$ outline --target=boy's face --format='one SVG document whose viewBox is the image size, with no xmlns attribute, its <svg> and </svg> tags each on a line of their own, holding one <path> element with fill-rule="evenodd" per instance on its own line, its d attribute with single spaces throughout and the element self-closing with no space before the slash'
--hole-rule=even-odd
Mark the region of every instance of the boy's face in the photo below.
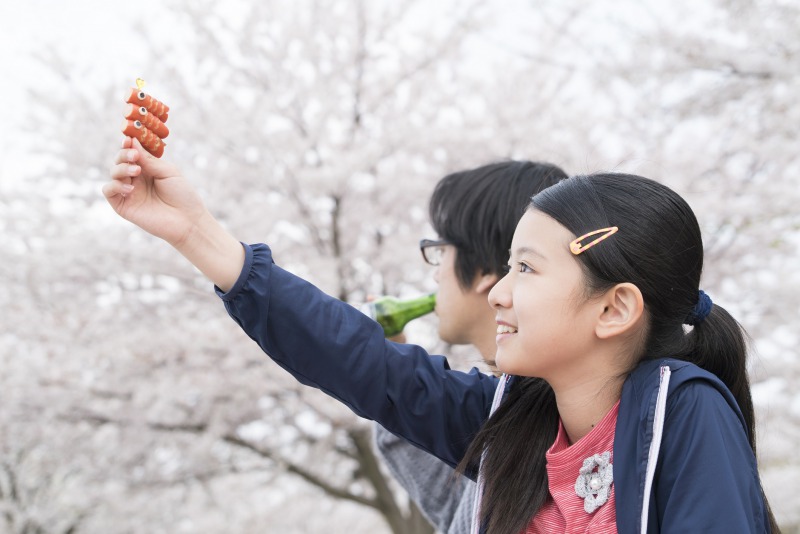
<svg viewBox="0 0 800 534">
<path fill-rule="evenodd" d="M 438 285 L 435 311 L 439 320 L 438 334 L 441 339 L 450 344 L 460 344 L 461 335 L 458 318 L 462 291 L 458 283 L 455 271 L 455 258 L 457 251 L 453 245 L 444 245 L 440 247 L 439 258 L 439 263 L 434 272 L 434 279 Z"/>
<path fill-rule="evenodd" d="M 493 333 L 494 325 L 486 320 L 489 308 L 485 294 L 478 294 L 477 289 L 477 280 L 470 288 L 464 289 L 459 283 L 455 268 L 455 263 L 458 251 L 454 245 L 443 245 L 441 260 L 434 273 L 434 278 L 438 285 L 436 305 L 436 313 L 439 319 L 439 337 L 444 341 L 451 344 L 476 344 L 476 333 L 487 330 Z"/>
</svg>

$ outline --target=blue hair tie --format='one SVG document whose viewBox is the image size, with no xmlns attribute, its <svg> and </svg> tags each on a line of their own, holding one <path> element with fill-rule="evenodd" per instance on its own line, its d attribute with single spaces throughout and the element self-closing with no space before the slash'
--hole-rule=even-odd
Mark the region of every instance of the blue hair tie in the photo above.
<svg viewBox="0 0 800 534">
<path fill-rule="evenodd" d="M 687 318 L 685 323 L 694 326 L 695 326 L 702 322 L 708 315 L 712 309 L 713 303 L 711 299 L 704 291 L 700 290 L 698 300 L 694 308 Z"/>
</svg>

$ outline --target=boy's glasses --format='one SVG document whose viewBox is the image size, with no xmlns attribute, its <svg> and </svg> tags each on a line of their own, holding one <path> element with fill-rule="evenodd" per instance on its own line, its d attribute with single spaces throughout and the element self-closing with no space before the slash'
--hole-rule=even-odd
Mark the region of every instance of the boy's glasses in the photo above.
<svg viewBox="0 0 800 534">
<path fill-rule="evenodd" d="M 422 255 L 425 262 L 433 266 L 436 266 L 440 265 L 442 256 L 444 252 L 444 246 L 452 244 L 452 243 L 446 240 L 438 240 L 422 239 L 419 244 Z"/>
</svg>

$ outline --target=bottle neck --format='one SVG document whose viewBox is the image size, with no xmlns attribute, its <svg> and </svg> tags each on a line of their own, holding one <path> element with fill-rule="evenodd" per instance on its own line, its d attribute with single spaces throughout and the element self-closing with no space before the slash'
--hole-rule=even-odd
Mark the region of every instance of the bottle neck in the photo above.
<svg viewBox="0 0 800 534">
<path fill-rule="evenodd" d="M 423 316 L 434 311 L 436 302 L 436 293 L 431 293 L 414 299 L 404 300 L 399 303 L 399 308 L 403 311 L 403 315 L 408 317 L 409 320 Z"/>
<path fill-rule="evenodd" d="M 401 300 L 391 297 L 384 297 L 373 302 L 373 318 L 382 325 L 384 332 L 387 337 L 393 336 L 401 332 L 407 323 L 412 320 L 432 312 L 435 307 L 435 294 L 430 294 L 419 297 L 405 300 Z"/>
</svg>

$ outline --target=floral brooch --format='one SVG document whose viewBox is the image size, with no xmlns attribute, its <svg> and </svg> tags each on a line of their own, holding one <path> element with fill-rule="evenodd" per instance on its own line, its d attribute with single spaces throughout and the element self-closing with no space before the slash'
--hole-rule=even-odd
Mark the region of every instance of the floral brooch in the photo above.
<svg viewBox="0 0 800 534">
<path fill-rule="evenodd" d="M 575 486 L 576 493 L 580 498 L 584 499 L 584 508 L 587 513 L 592 513 L 609 500 L 611 485 L 613 481 L 613 467 L 610 461 L 610 452 L 606 451 L 601 454 L 596 454 L 591 457 L 585 459 L 579 473 Z"/>
</svg>

